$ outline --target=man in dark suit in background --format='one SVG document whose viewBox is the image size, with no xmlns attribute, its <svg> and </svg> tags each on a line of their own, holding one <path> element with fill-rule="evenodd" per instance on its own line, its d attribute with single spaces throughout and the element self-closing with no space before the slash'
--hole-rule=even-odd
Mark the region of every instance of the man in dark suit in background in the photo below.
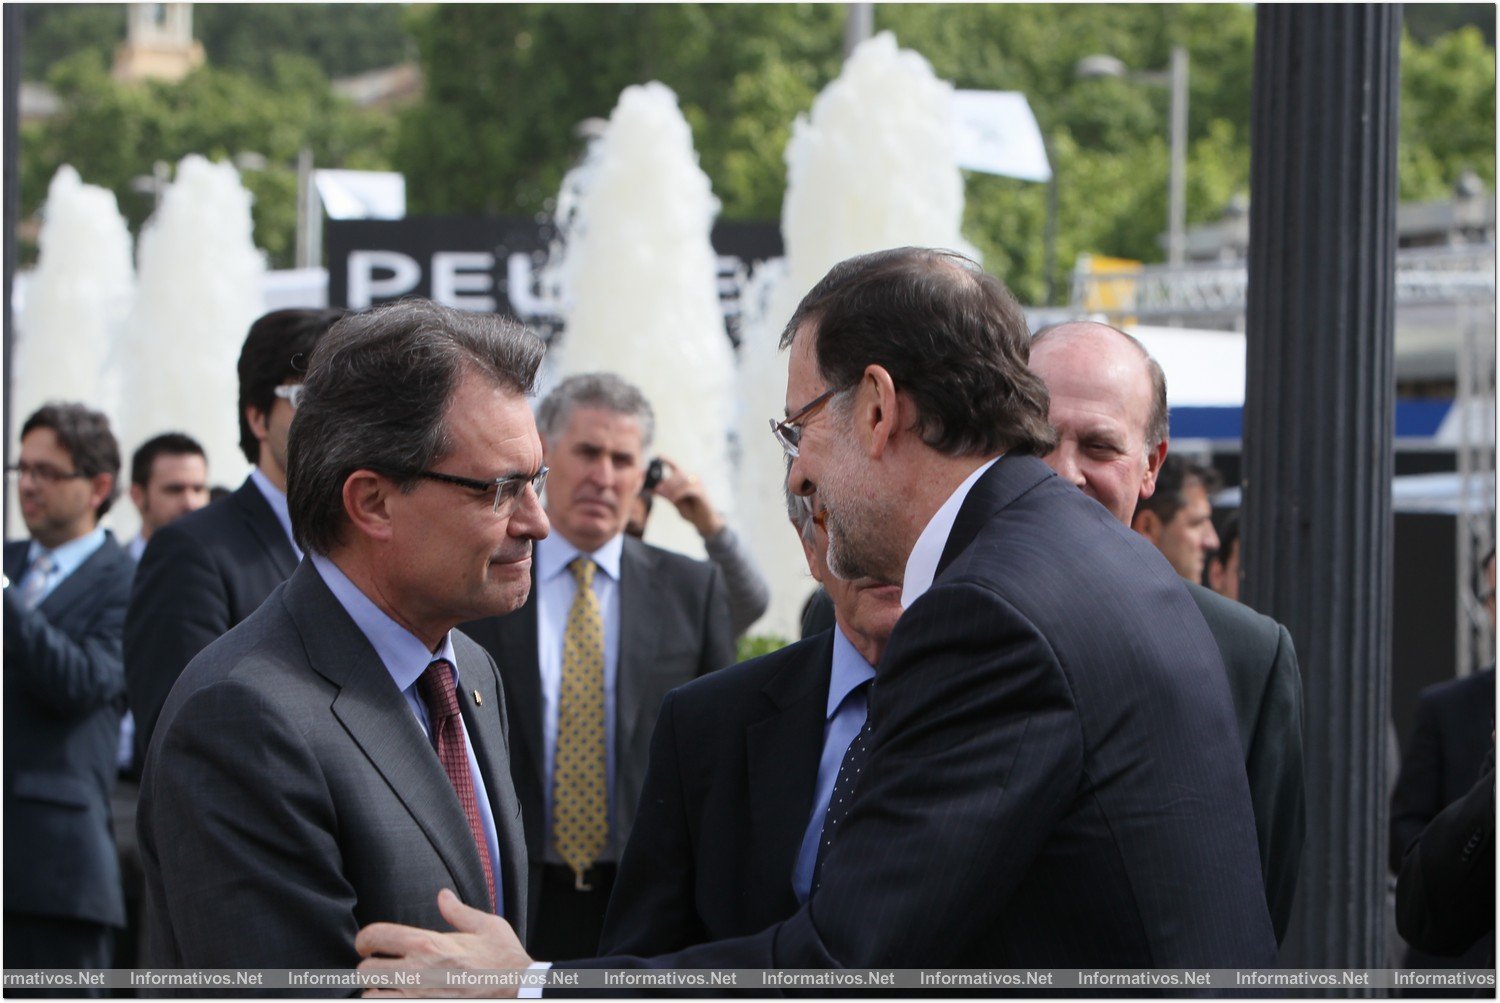
<svg viewBox="0 0 1500 1003">
<path fill-rule="evenodd" d="M 1404 747 L 1399 776 L 1392 797 L 1389 831 L 1389 864 L 1393 873 L 1400 873 L 1407 853 L 1433 820 L 1446 808 L 1469 795 L 1487 768 L 1486 761 L 1494 747 L 1495 715 L 1495 670 L 1492 666 L 1469 675 L 1427 687 L 1420 692 L 1413 729 Z M 1425 951 L 1420 944 L 1412 944 L 1404 963 L 1409 968 L 1444 967 L 1489 967 L 1493 965 L 1494 943 L 1493 930 L 1463 951 L 1458 960 Z M 1483 563 L 1485 578 L 1485 605 L 1493 627 L 1495 612 L 1495 554 L 1492 549 Z M 1493 868 L 1493 842 L 1486 849 Z M 1429 853 L 1429 864 L 1440 858 L 1438 853 Z"/>
<path fill-rule="evenodd" d="M 410 300 L 345 318 L 315 351 L 288 445 L 288 501 L 296 538 L 309 557 L 252 615 L 193 658 L 164 706 L 145 764 L 140 805 L 140 846 L 146 878 L 146 965 L 170 968 L 346 968 L 353 964 L 355 931 L 372 920 L 441 923 L 437 894 L 446 887 L 475 908 L 525 926 L 526 860 L 518 802 L 510 778 L 504 699 L 495 666 L 482 649 L 452 629 L 463 620 L 514 610 L 529 593 L 531 544 L 548 531 L 536 490 L 545 481 L 542 452 L 526 397 L 544 350 L 539 339 L 514 322 Z"/>
<path fill-rule="evenodd" d="M 657 713 L 667 691 L 735 660 L 722 574 L 712 565 L 645 544 L 623 532 L 643 483 L 655 418 L 641 391 L 613 374 L 586 374 L 563 380 L 538 407 L 538 423 L 551 473 L 545 503 L 554 534 L 535 548 L 534 587 L 525 607 L 511 616 L 464 625 L 464 630 L 487 649 L 501 668 L 516 737 L 511 765 L 523 808 L 532 870 L 532 942 L 542 957 L 569 958 L 595 954 L 619 857 L 631 829 L 646 770 Z"/>
<path fill-rule="evenodd" d="M 1109 325 L 1076 321 L 1042 331 L 1034 341 L 1030 366 L 1046 383 L 1050 397 L 1049 418 L 1059 436 L 1058 447 L 1044 458 L 1055 471 L 1098 501 L 1121 523 L 1129 526 L 1141 503 L 1163 493 L 1178 493 L 1187 489 L 1182 467 L 1171 469 L 1175 458 L 1168 456 L 1168 417 L 1165 378 L 1160 367 L 1137 340 Z M 1267 903 L 1279 943 L 1289 921 L 1305 830 L 1300 676 L 1290 635 L 1282 625 L 1189 579 L 1187 588 L 1212 633 L 1226 668 L 1251 795 Z M 1198 474 L 1197 494 L 1154 509 L 1149 524 L 1155 528 L 1178 522 L 1178 533 L 1143 534 L 1157 546 L 1170 535 L 1167 557 L 1179 574 L 1184 574 L 1183 562 L 1201 572 L 1201 528 L 1189 529 L 1187 524 L 1208 517 L 1204 475 Z"/>
<path fill-rule="evenodd" d="M 109 968 L 110 929 L 125 924 L 119 869 L 110 826 L 110 797 L 116 775 L 116 749 L 124 692 L 120 644 L 134 563 L 98 523 L 116 496 L 120 461 L 119 448 L 104 416 L 77 404 L 48 404 L 29 417 L 22 427 L 18 487 L 21 513 L 32 539 L 5 545 L 4 636 L 4 953 L 8 968 Z"/>
<path fill-rule="evenodd" d="M 229 497 L 190 514 L 153 533 L 137 570 L 125 632 L 125 674 L 135 729 L 135 769 L 138 773 L 162 706 L 181 671 L 198 652 L 249 615 L 293 571 L 301 555 L 292 538 L 285 497 L 287 434 L 295 408 L 296 393 L 317 340 L 343 312 L 336 310 L 285 309 L 265 314 L 251 326 L 238 362 L 240 446 L 254 468 L 242 486 Z"/>
<path fill-rule="evenodd" d="M 902 580 L 904 609 L 877 669 L 866 723 L 840 767 L 809 899 L 790 918 L 759 933 L 647 959 L 622 955 L 577 962 L 590 967 L 1269 967 L 1276 948 L 1261 883 L 1249 797 L 1228 689 L 1213 640 L 1180 580 L 1159 553 L 1036 459 L 1052 449 L 1045 387 L 1026 367 L 1029 337 L 1021 310 L 1001 283 L 953 252 L 904 248 L 856 257 L 838 265 L 804 298 L 782 338 L 791 351 L 784 418 L 773 429 L 792 460 L 787 484 L 798 495 L 815 494 L 826 518 L 829 572 L 845 579 Z M 530 962 L 502 921 L 455 914 L 461 937 L 380 924 L 357 939 L 366 971 L 446 963 L 510 969 Z"/>
<path fill-rule="evenodd" d="M 888 638 L 901 613 L 899 585 L 870 579 L 847 582 L 828 575 L 825 560 L 827 538 L 810 513 L 812 500 L 788 494 L 788 509 L 812 574 L 831 594 L 838 624 L 818 635 L 672 690 L 661 708 L 638 817 L 623 857 L 599 949 L 606 954 L 655 955 L 703 942 L 751 934 L 790 916 L 810 895 L 816 858 L 839 766 L 866 719 L 868 690 Z"/>
</svg>

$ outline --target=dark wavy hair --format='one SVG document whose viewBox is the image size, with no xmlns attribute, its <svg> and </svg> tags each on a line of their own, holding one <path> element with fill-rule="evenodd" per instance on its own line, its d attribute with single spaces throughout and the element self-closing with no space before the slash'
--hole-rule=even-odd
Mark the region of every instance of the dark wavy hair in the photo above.
<svg viewBox="0 0 1500 1003">
<path fill-rule="evenodd" d="M 1020 307 L 1005 286 L 964 255 L 945 250 L 905 247 L 853 257 L 835 266 L 803 299 L 781 336 L 781 348 L 788 348 L 804 324 L 816 329 L 816 364 L 828 385 L 841 391 L 855 386 L 867 365 L 880 364 L 917 405 L 917 432 L 929 446 L 947 455 L 990 454 L 1001 451 L 1045 456 L 1055 446 L 1055 433 L 1047 421 L 1049 406 L 1045 384 L 1027 368 L 1031 338 Z"/>
<path fill-rule="evenodd" d="M 315 345 L 331 326 L 346 313 L 341 309 L 297 309 L 277 309 L 260 317 L 252 324 L 242 348 L 237 367 L 239 386 L 238 417 L 241 450 L 251 465 L 258 465 L 261 443 L 253 433 L 245 413 L 247 406 L 268 415 L 275 401 L 275 389 L 290 379 L 304 375 Z"/>
</svg>

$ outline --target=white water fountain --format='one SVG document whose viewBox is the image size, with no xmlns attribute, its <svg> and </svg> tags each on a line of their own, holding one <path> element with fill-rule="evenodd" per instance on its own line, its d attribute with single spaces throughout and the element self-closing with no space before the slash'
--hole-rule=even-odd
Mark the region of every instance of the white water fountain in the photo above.
<svg viewBox="0 0 1500 1003">
<path fill-rule="evenodd" d="M 117 373 L 110 365 L 110 351 L 130 306 L 135 286 L 131 238 L 113 193 L 104 188 L 83 183 L 75 169 L 64 164 L 53 177 L 42 213 L 38 263 L 28 282 L 16 338 L 10 415 L 16 428 L 42 403 L 53 400 L 81 401 L 115 418 L 119 394 Z"/>
<path fill-rule="evenodd" d="M 797 118 L 786 153 L 788 184 L 781 216 L 786 258 L 759 271 L 750 284 L 739 363 L 741 402 L 738 524 L 770 581 L 773 605 L 751 632 L 797 637 L 801 605 L 814 587 L 785 512 L 782 490 L 786 462 L 768 430 L 767 419 L 784 413 L 787 355 L 777 350 L 778 337 L 799 301 L 834 264 L 856 254 L 903 245 L 942 246 L 978 256 L 960 234 L 964 202 L 963 179 L 954 156 L 951 85 L 936 78 L 929 63 L 915 52 L 898 49 L 893 35 L 886 31 L 862 43 L 816 100 L 809 115 Z"/>
<path fill-rule="evenodd" d="M 141 233 L 138 256 L 139 281 L 136 305 L 116 346 L 115 362 L 123 376 L 121 444 L 128 451 L 158 432 L 182 430 L 198 439 L 208 452 L 211 483 L 235 486 L 249 468 L 238 447 L 236 362 L 250 324 L 263 312 L 261 290 L 266 261 L 252 241 L 251 199 L 234 168 L 192 154 L 181 161 L 157 211 Z"/>
<path fill-rule="evenodd" d="M 602 134 L 591 143 L 583 162 L 566 176 L 558 200 L 558 226 L 562 240 L 545 277 L 561 301 L 567 330 L 560 344 L 549 354 L 546 383 L 580 372 L 612 371 L 641 388 L 657 416 L 654 451 L 667 455 L 701 477 L 714 505 L 732 519 L 734 504 L 728 441 L 733 419 L 733 355 L 718 301 L 715 253 L 709 237 L 719 206 L 694 150 L 691 133 L 671 90 L 658 82 L 625 89 Z M 648 541 L 700 557 L 705 552 L 695 530 L 667 504 L 658 503 L 647 528 Z"/>
</svg>

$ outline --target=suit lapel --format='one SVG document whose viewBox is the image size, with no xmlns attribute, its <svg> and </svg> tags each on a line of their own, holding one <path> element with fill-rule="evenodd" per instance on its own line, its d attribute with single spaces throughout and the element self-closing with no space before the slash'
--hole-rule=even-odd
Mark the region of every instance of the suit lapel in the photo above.
<svg viewBox="0 0 1500 1003">
<path fill-rule="evenodd" d="M 947 540 L 934 577 L 940 576 L 952 560 L 967 547 L 994 514 L 1008 506 L 1019 497 L 1053 473 L 1040 459 L 1025 455 L 1007 454 L 1000 457 L 972 486 L 961 507 Z"/>
<path fill-rule="evenodd" d="M 283 577 L 289 577 L 297 565 L 297 559 L 285 532 L 270 505 L 252 479 L 248 478 L 232 496 L 235 509 L 268 554 Z"/>
<path fill-rule="evenodd" d="M 313 669 L 341 688 L 331 707 L 335 716 L 402 802 L 449 871 L 456 892 L 468 904 L 487 903 L 488 893 L 481 864 L 467 822 L 450 783 L 404 696 L 399 692 L 373 648 L 329 590 L 309 561 L 295 569 L 281 598 L 297 627 Z"/>
<path fill-rule="evenodd" d="M 5 544 L 3 562 L 3 573 L 12 585 L 18 584 L 26 569 L 26 558 L 29 548 L 29 542 L 24 540 Z"/>
<path fill-rule="evenodd" d="M 797 907 L 790 879 L 812 809 L 824 734 L 828 686 L 831 673 L 833 633 L 824 631 L 822 643 L 809 645 L 806 656 L 789 662 L 762 690 L 777 710 L 746 729 L 749 799 L 753 837 L 751 844 L 758 849 L 750 861 L 751 872 L 745 889 L 767 916 L 785 916 Z"/>
<path fill-rule="evenodd" d="M 455 642 L 460 680 L 459 702 L 466 730 L 486 785 L 495 826 L 499 851 L 505 915 L 517 930 L 525 930 L 525 906 L 527 895 L 527 878 L 525 864 L 525 838 L 522 830 L 520 810 L 505 758 L 505 745 L 501 722 L 502 702 L 497 690 L 497 680 L 480 652 L 463 650 Z"/>
<path fill-rule="evenodd" d="M 627 535 L 624 540 L 621 562 L 620 599 L 620 641 L 616 681 L 616 746 L 614 754 L 617 770 L 631 758 L 627 751 L 633 748 L 640 719 L 645 689 L 644 677 L 656 660 L 658 635 L 651 627 L 657 620 L 654 611 L 657 606 L 658 577 L 654 572 L 654 560 L 644 544 Z"/>
<path fill-rule="evenodd" d="M 76 569 L 59 583 L 38 608 L 53 624 L 58 623 L 61 616 L 74 607 L 92 589 L 100 571 L 110 563 L 123 555 L 113 537 L 107 533 L 104 543 L 98 548 Z"/>
</svg>

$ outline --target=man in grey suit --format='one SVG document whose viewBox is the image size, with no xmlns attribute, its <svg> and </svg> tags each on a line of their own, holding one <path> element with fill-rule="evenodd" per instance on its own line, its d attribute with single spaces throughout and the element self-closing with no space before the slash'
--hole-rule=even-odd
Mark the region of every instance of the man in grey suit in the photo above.
<svg viewBox="0 0 1500 1003">
<path fill-rule="evenodd" d="M 288 501 L 294 533 L 308 558 L 252 615 L 192 659 L 166 702 L 145 763 L 138 830 L 146 884 L 147 966 L 176 968 L 353 967 L 355 932 L 374 919 L 438 925 L 458 900 L 525 927 L 527 868 L 519 805 L 512 783 L 503 692 L 493 661 L 454 629 L 461 621 L 514 610 L 529 594 L 532 544 L 549 529 L 537 495 L 545 479 L 541 446 L 526 398 L 544 350 L 539 339 L 515 323 L 413 300 L 348 317 L 329 331 L 314 354 L 288 442 Z"/>
<path fill-rule="evenodd" d="M 1033 342 L 1030 366 L 1045 381 L 1050 396 L 1049 419 L 1058 432 L 1058 446 L 1043 459 L 1061 476 L 1075 484 L 1127 526 L 1140 503 L 1160 490 L 1181 488 L 1183 477 L 1160 479 L 1168 451 L 1168 417 L 1165 376 L 1137 339 L 1105 324 L 1072 321 L 1041 331 Z M 1249 781 L 1267 902 L 1278 943 L 1285 934 L 1296 884 L 1305 827 L 1300 676 L 1290 635 L 1281 624 L 1189 580 L 1188 589 L 1213 636 L 1225 665 Z M 1188 561 L 1203 551 L 1191 542 L 1178 548 Z M 1173 554 L 1165 554 L 1180 573 Z"/>
<path fill-rule="evenodd" d="M 634 500 L 642 489 L 654 427 L 652 408 L 638 389 L 612 373 L 577 375 L 562 381 L 538 407 L 538 422 L 551 472 L 545 507 L 555 533 L 536 549 L 533 595 L 516 615 L 463 626 L 502 666 L 502 677 L 517 736 L 511 766 L 523 810 L 532 869 L 531 936 L 542 957 L 575 958 L 595 953 L 619 856 L 630 833 L 643 784 L 658 710 L 668 690 L 735 661 L 723 576 L 714 565 L 645 544 L 624 532 Z"/>
</svg>

